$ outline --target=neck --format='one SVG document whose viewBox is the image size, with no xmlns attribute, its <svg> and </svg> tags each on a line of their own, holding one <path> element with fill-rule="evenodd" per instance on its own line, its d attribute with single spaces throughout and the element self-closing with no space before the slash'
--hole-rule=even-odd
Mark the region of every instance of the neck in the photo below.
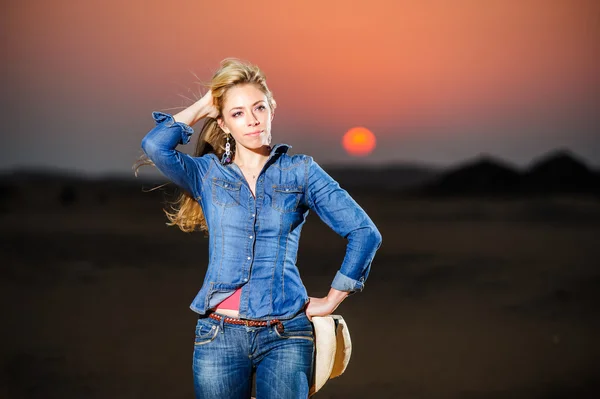
<svg viewBox="0 0 600 399">
<path fill-rule="evenodd" d="M 259 148 L 255 149 L 249 149 L 242 146 L 237 146 L 236 151 L 234 157 L 234 161 L 239 165 L 246 167 L 257 167 L 263 164 L 269 156 L 271 150 L 269 146 L 264 145 Z"/>
</svg>

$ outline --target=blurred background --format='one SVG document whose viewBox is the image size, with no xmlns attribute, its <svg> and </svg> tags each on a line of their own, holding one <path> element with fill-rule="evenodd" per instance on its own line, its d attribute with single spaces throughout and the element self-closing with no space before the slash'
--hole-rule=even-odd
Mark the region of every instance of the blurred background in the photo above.
<svg viewBox="0 0 600 399">
<path fill-rule="evenodd" d="M 222 58 L 235 57 L 255 63 L 264 71 L 278 104 L 273 125 L 273 141 L 292 144 L 291 152 L 311 155 L 359 202 L 380 229 L 384 239 L 363 292 L 348 299 L 338 310 L 349 324 L 355 348 L 346 374 L 327 383 L 318 398 L 596 398 L 599 384 L 600 223 L 600 3 L 593 0 L 311 1 L 172 1 L 54 1 L 5 2 L 0 16 L 2 36 L 0 170 L 0 313 L 0 398 L 70 398 L 193 397 L 191 362 L 195 316 L 188 306 L 202 283 L 208 259 L 207 240 L 201 233 L 186 234 L 167 226 L 162 210 L 177 193 L 173 185 L 148 192 L 165 180 L 153 167 L 142 168 L 136 180 L 131 167 L 141 154 L 140 139 L 154 126 L 151 111 L 176 113 L 200 97 Z M 310 296 L 324 296 L 344 256 L 346 242 L 312 215 L 303 232 L 297 264 Z"/>
</svg>

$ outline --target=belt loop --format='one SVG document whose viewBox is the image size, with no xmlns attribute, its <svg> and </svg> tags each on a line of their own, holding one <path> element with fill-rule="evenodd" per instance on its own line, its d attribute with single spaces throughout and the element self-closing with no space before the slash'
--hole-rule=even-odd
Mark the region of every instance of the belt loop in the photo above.
<svg viewBox="0 0 600 399">
<path fill-rule="evenodd" d="M 224 323 L 225 317 L 223 316 L 221 316 L 219 322 L 221 333 L 222 335 L 224 332 Z"/>
</svg>

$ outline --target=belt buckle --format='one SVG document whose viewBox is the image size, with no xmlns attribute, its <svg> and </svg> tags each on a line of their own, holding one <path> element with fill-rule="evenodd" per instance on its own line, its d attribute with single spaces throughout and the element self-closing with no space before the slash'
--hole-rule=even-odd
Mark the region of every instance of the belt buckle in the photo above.
<svg viewBox="0 0 600 399">
<path fill-rule="evenodd" d="M 247 327 L 251 326 L 249 325 L 249 321 L 248 319 L 244 319 L 244 323 L 246 327 Z"/>
</svg>

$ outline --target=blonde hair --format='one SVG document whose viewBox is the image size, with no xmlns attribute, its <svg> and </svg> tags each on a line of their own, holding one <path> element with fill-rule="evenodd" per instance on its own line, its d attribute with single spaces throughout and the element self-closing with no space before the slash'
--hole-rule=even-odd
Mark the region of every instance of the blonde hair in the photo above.
<svg viewBox="0 0 600 399">
<path fill-rule="evenodd" d="M 220 160 L 225 150 L 226 134 L 219 126 L 218 119 L 223 117 L 222 112 L 228 90 L 238 85 L 253 84 L 264 93 L 272 112 L 276 109 L 276 103 L 266 83 L 266 77 L 257 66 L 234 58 L 227 58 L 221 62 L 220 67 L 215 73 L 207 86 L 211 90 L 214 104 L 219 114 L 217 118 L 206 118 L 197 140 L 194 156 L 199 157 L 209 153 L 214 153 Z M 163 209 L 169 221 L 168 226 L 177 225 L 183 232 L 203 231 L 208 235 L 208 228 L 201 205 L 187 192 L 181 191 L 177 199 L 170 205 L 171 211 Z M 137 169 L 143 165 L 154 165 L 144 154 L 133 166 L 137 177 Z M 231 141 L 231 151 L 235 153 L 235 141 Z"/>
</svg>

